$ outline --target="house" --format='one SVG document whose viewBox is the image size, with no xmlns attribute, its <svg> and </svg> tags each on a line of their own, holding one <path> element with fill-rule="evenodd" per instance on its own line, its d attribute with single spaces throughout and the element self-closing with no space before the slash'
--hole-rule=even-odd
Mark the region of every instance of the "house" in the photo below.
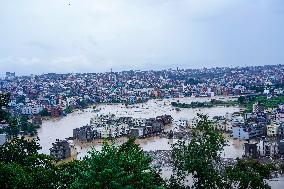
<svg viewBox="0 0 284 189">
<path fill-rule="evenodd" d="M 239 124 L 233 125 L 232 129 L 233 133 L 233 138 L 236 138 L 245 140 L 250 139 L 255 137 L 259 137 L 263 135 L 263 127 L 265 127 L 261 124 L 251 123 L 247 124 Z"/>
<path fill-rule="evenodd" d="M 253 113 L 255 113 L 264 112 L 264 108 L 265 109 L 263 104 L 262 104 L 258 102 L 257 102 L 253 104 Z"/>
<path fill-rule="evenodd" d="M 39 114 L 43 109 L 43 107 L 39 105 L 28 105 L 30 106 L 26 106 L 21 109 L 21 113 L 24 115 L 32 115 Z"/>
<path fill-rule="evenodd" d="M 62 110 L 60 106 L 56 106 L 58 107 L 51 107 L 51 111 L 50 109 L 51 115 L 53 117 L 60 117 L 58 116 L 62 115 Z"/>
<path fill-rule="evenodd" d="M 0 134 L 0 146 L 4 144 L 7 140 L 7 135 L 5 134 Z"/>
<path fill-rule="evenodd" d="M 215 116 L 213 117 L 213 121 L 215 124 L 215 128 L 218 130 L 229 132 L 233 131 L 232 130 L 232 125 L 230 121 L 224 117 L 222 116 Z"/>
<path fill-rule="evenodd" d="M 82 141 L 90 141 L 94 139 L 98 136 L 98 133 L 94 131 L 94 129 L 89 125 L 85 126 L 84 126 L 80 128 L 77 128 L 73 129 L 73 139 L 76 139 Z"/>
<path fill-rule="evenodd" d="M 164 125 L 169 124 L 171 124 L 173 119 L 171 115 L 163 115 L 161 116 L 157 116 L 156 119 L 161 121 Z"/>
<path fill-rule="evenodd" d="M 1 122 L 0 120 L 0 129 L 3 129 L 9 126 L 9 125 L 6 121 L 2 120 Z"/>
<path fill-rule="evenodd" d="M 262 137 L 257 145 L 259 156 L 262 157 L 268 156 L 273 157 L 277 155 L 278 155 L 278 144 L 275 142 L 270 142 L 264 137 Z"/>
<path fill-rule="evenodd" d="M 244 156 L 247 157 L 252 158 L 256 158 L 258 157 L 257 144 L 255 143 L 245 143 L 244 146 L 245 151 Z"/>
<path fill-rule="evenodd" d="M 142 127 L 137 127 L 133 128 L 130 128 L 129 135 L 131 137 L 135 137 L 139 138 L 144 136 L 144 129 L 146 128 Z"/>
<path fill-rule="evenodd" d="M 198 123 L 198 119 L 196 118 L 192 118 L 194 119 L 189 120 L 188 124 L 189 126 L 189 128 L 196 128 L 196 127 Z"/>
<path fill-rule="evenodd" d="M 244 117 L 240 116 L 233 116 L 232 119 L 232 125 L 241 124 L 245 122 L 245 121 Z"/>
<path fill-rule="evenodd" d="M 267 136 L 274 137 L 275 137 L 279 134 L 278 133 L 279 124 L 275 122 L 274 122 L 269 125 L 267 125 Z"/>
<path fill-rule="evenodd" d="M 41 125 L 42 123 L 42 118 L 39 116 L 33 116 L 32 119 L 32 123 L 37 125 Z"/>
<path fill-rule="evenodd" d="M 266 156 L 270 154 L 270 151 L 268 145 L 268 140 L 264 137 L 262 137 L 262 138 L 257 145 L 257 148 L 260 156 L 262 157 Z"/>
<path fill-rule="evenodd" d="M 54 157 L 58 160 L 66 159 L 67 158 L 71 157 L 71 149 L 70 145 L 67 140 L 61 140 L 57 139 L 55 143 L 52 143 L 52 148 L 50 148 L 50 155 Z"/>
<path fill-rule="evenodd" d="M 279 155 L 284 155 L 284 139 L 280 140 L 280 142 L 278 144 Z"/>
<path fill-rule="evenodd" d="M 284 110 L 278 110 L 276 114 L 276 120 L 280 122 L 284 122 Z"/>
<path fill-rule="evenodd" d="M 189 122 L 187 119 L 182 119 L 181 117 L 181 119 L 174 121 L 174 124 L 180 128 L 187 128 L 189 125 L 188 121 Z"/>
<path fill-rule="evenodd" d="M 278 136 L 280 139 L 284 139 L 284 123 L 280 123 L 279 127 L 278 128 Z"/>
</svg>

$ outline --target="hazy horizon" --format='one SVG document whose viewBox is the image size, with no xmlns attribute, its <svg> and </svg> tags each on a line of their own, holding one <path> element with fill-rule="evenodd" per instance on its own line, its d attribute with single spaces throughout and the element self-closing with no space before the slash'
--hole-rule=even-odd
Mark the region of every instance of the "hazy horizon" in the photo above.
<svg viewBox="0 0 284 189">
<path fill-rule="evenodd" d="M 96 72 L 108 72 L 111 68 L 115 71 L 130 70 L 159 70 L 179 67 L 183 69 L 220 67 L 253 66 L 284 63 L 284 37 L 283 33 L 284 27 L 284 1 L 278 0 L 183 0 L 176 1 L 172 0 L 106 0 L 102 1 L 96 0 L 52 0 L 48 1 L 40 0 L 12 1 L 1 1 L 0 12 L 0 23 L 1 27 L 0 42 L 0 77 L 7 71 L 15 72 L 19 75 L 39 74 L 51 72 L 59 73 Z"/>
</svg>

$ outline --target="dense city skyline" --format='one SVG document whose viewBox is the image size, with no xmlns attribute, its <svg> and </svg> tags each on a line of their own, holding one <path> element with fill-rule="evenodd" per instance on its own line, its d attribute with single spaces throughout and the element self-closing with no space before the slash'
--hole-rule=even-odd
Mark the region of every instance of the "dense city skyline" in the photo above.
<svg viewBox="0 0 284 189">
<path fill-rule="evenodd" d="M 20 1 L 9 1 L 1 3 L 0 12 L 0 23 L 2 27 L 0 38 L 0 63 L 1 77 L 8 71 L 14 71 L 20 75 L 39 74 L 51 72 L 61 73 L 84 72 L 106 72 L 113 68 L 114 71 L 131 70 L 159 70 L 179 67 L 184 69 L 208 67 L 227 67 L 278 64 L 283 64 L 284 56 L 281 50 L 284 46 L 283 23 L 284 13 L 283 8 L 284 3 L 280 0 L 262 1 L 233 0 L 229 1 L 222 0 L 204 1 L 187 0 L 177 1 L 130 1 L 125 0 L 117 1 L 95 1 L 63 0 L 41 1 L 29 0 L 24 2 Z"/>
</svg>

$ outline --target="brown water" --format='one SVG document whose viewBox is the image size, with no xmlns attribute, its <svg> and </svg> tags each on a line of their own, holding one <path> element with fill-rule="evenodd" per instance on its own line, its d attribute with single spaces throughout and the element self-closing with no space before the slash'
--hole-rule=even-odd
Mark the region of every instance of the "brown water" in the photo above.
<svg viewBox="0 0 284 189">
<path fill-rule="evenodd" d="M 42 148 L 42 152 L 48 154 L 53 142 L 57 139 L 64 139 L 73 136 L 73 129 L 80 127 L 89 123 L 92 117 L 98 114 L 114 114 L 117 116 L 129 116 L 139 118 L 147 118 L 154 117 L 165 114 L 169 114 L 176 120 L 183 118 L 191 119 L 197 116 L 197 113 L 202 113 L 207 114 L 211 117 L 217 115 L 224 115 L 227 113 L 231 113 L 239 111 L 239 108 L 233 107 L 219 107 L 196 109 L 181 109 L 181 111 L 176 111 L 170 104 L 170 102 L 178 100 L 181 102 L 189 103 L 193 101 L 207 101 L 212 98 L 180 98 L 182 99 L 158 100 L 151 100 L 146 103 L 127 107 L 121 104 L 109 105 L 100 105 L 96 107 L 102 110 L 96 113 L 92 112 L 92 109 L 87 109 L 83 111 L 77 111 L 62 118 L 47 120 L 43 122 L 41 129 L 39 129 L 38 134 Z M 153 137 L 145 139 L 137 140 L 137 141 L 145 151 L 153 150 L 163 150 L 170 149 L 171 145 L 176 141 L 158 137 Z M 75 142 L 74 144 L 79 153 L 78 158 L 85 156 L 87 151 L 94 147 L 100 150 L 102 144 L 99 140 L 91 143 L 87 143 Z M 239 141 L 232 140 L 230 141 L 231 147 L 225 147 L 225 157 L 236 157 L 242 155 L 242 148 Z M 127 138 L 120 138 L 116 141 L 120 143 L 124 142 Z"/>
</svg>

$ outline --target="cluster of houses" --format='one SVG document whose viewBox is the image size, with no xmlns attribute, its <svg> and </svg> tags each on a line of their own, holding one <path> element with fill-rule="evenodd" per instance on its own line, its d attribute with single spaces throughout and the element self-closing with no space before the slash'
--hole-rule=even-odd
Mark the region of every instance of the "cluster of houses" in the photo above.
<svg viewBox="0 0 284 189">
<path fill-rule="evenodd" d="M 249 141 L 244 144 L 244 156 L 247 157 L 252 158 L 271 157 L 273 158 L 284 157 L 284 139 L 283 139 L 279 141 L 270 141 L 264 136 L 257 142 L 251 142 Z"/>
<path fill-rule="evenodd" d="M 214 116 L 211 120 L 214 124 L 212 125 L 216 128 L 215 129 L 225 132 L 230 133 L 232 132 L 232 115 L 228 113 L 224 116 Z M 187 128 L 191 128 L 189 129 L 195 128 L 198 122 L 198 118 L 189 119 L 185 118 L 181 118 L 177 120 L 176 120 L 173 122 L 175 127 L 174 128 L 174 129 L 179 130 L 183 130 Z"/>
<path fill-rule="evenodd" d="M 262 92 L 281 95 L 284 91 L 281 87 L 284 80 L 284 65 L 272 65 L 270 66 L 264 66 L 240 68 L 240 67 L 233 68 L 189 69 L 173 69 L 157 71 L 132 71 L 134 70 L 118 72 L 94 73 L 59 74 L 51 73 L 39 75 L 21 76 L 16 76 L 16 73 L 7 72 L 5 78 L 0 78 L 0 92 L 7 93 L 11 93 L 11 98 L 10 107 L 15 114 L 35 115 L 44 110 L 51 116 L 57 116 L 64 115 L 65 111 L 68 107 L 77 108 L 83 107 L 87 104 L 96 103 L 109 103 L 113 102 L 130 103 L 135 103 L 144 102 L 152 98 L 165 98 L 191 96 L 211 96 L 218 95 L 231 96 L 245 94 L 251 94 L 260 92 L 259 90 L 249 86 L 281 86 L 276 88 L 268 88 Z"/>
<path fill-rule="evenodd" d="M 165 125 L 172 123 L 172 116 L 168 115 L 157 116 L 156 118 L 144 118 L 122 117 L 117 117 L 113 115 L 98 115 L 94 117 L 90 120 L 90 124 L 73 130 L 73 138 L 82 141 L 90 141 L 95 139 L 110 138 L 115 138 L 119 137 L 126 136 L 141 138 L 155 135 L 163 132 Z"/>
<path fill-rule="evenodd" d="M 269 113 L 266 112 L 263 105 L 257 102 L 253 105 L 253 112 L 251 113 L 245 113 L 242 117 L 241 115 L 237 116 L 235 116 L 232 120 L 232 134 L 234 138 L 246 140 L 257 137 L 267 136 L 272 137 L 277 137 L 281 139 L 284 137 L 284 104 L 279 104 L 278 108 Z"/>
</svg>

